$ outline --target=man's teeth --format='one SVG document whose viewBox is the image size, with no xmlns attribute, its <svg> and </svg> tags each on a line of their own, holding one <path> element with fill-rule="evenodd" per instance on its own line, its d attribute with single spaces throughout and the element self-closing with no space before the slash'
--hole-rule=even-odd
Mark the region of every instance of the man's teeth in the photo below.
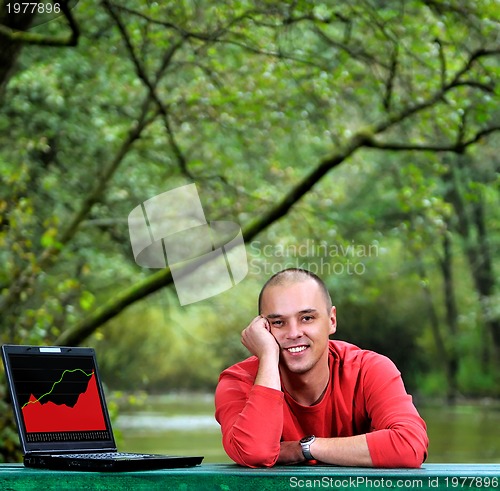
<svg viewBox="0 0 500 491">
<path fill-rule="evenodd" d="M 303 351 L 308 347 L 304 346 L 298 346 L 300 347 L 296 347 L 288 348 L 288 351 L 292 353 L 297 353 Z"/>
</svg>

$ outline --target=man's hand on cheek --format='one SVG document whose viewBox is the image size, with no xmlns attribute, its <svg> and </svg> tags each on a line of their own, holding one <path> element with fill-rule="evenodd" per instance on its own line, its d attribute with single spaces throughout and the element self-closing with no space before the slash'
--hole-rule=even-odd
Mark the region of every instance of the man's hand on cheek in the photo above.
<svg viewBox="0 0 500 491">
<path fill-rule="evenodd" d="M 273 335 L 271 334 L 268 320 L 264 317 L 258 315 L 243 331 L 241 337 L 242 344 L 254 355 L 260 359 L 265 356 L 275 356 L 277 361 L 279 358 L 279 346 Z"/>
</svg>

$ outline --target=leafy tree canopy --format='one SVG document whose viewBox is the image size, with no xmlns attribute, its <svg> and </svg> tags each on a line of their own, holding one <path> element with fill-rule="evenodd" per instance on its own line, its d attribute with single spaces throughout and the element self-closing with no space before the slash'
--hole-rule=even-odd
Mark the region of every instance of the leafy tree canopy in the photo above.
<svg viewBox="0 0 500 491">
<path fill-rule="evenodd" d="M 104 346 L 113 335 L 135 345 L 153 325 L 165 337 L 180 323 L 194 324 L 196 337 L 207 332 L 203 323 L 210 322 L 210 343 L 192 355 L 201 361 L 208 351 L 218 353 L 209 378 L 234 355 L 236 342 L 223 345 L 213 338 L 236 336 L 254 308 L 250 301 L 238 302 L 239 296 L 255 296 L 268 271 L 262 265 L 285 265 L 290 256 L 279 257 L 277 250 L 315 240 L 315 244 L 377 246 L 376 253 L 355 261 L 365 266 L 362 274 L 348 274 L 349 253 L 325 256 L 320 250 L 292 258 L 308 265 L 329 265 L 326 281 L 346 307 L 346 324 L 358 319 L 375 347 L 386 345 L 387 332 L 409 334 L 401 362 L 419 341 L 429 347 L 444 329 L 447 307 L 436 267 L 443 258 L 442 239 L 451 233 L 464 275 L 452 294 L 469 300 L 478 325 L 487 325 L 497 359 L 500 348 L 500 314 L 493 307 L 499 286 L 483 281 L 498 265 L 486 261 L 498 242 L 498 160 L 494 150 L 498 120 L 499 2 L 364 0 L 349 2 L 265 1 L 90 2 L 83 0 L 51 22 L 21 29 L 4 12 L 0 34 L 3 61 L 11 68 L 0 73 L 2 104 L 0 115 L 0 235 L 1 337 L 8 342 L 80 343 L 94 333 Z M 251 262 L 249 278 L 233 291 L 179 313 L 176 304 L 170 270 L 148 271 L 133 264 L 126 219 L 133 207 L 153 196 L 191 181 L 197 184 L 207 218 L 235 220 L 242 225 Z M 379 336 L 368 335 L 384 318 L 375 308 L 378 302 L 397 314 Z M 431 281 L 435 305 L 426 304 L 420 287 Z M 439 327 L 432 337 L 428 314 L 436 306 Z M 466 263 L 483 246 L 482 264 Z M 181 335 L 169 349 L 186 349 Z M 480 212 L 486 212 L 486 235 L 481 232 Z M 357 317 L 359 307 L 374 315 Z M 241 303 L 240 313 L 225 313 Z M 119 334 L 126 323 L 128 334 Z"/>
</svg>

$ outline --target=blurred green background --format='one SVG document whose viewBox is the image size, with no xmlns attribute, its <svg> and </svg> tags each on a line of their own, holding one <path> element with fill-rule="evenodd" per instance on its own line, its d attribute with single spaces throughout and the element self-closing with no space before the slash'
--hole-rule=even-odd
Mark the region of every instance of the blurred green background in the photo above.
<svg viewBox="0 0 500 491">
<path fill-rule="evenodd" d="M 411 1 L 203 1 L 62 1 L 59 16 L 16 10 L 5 0 L 0 16 L 0 343 L 94 345 L 124 447 L 204 453 L 209 461 L 224 461 L 211 397 L 221 370 L 248 355 L 240 343 L 240 332 L 255 315 L 258 292 L 269 275 L 285 267 L 306 267 L 324 278 L 337 308 L 339 325 L 336 337 L 385 354 L 394 360 L 428 425 L 431 438 L 430 461 L 500 461 L 500 332 L 499 251 L 500 237 L 499 174 L 499 2 Z M 208 220 L 231 220 L 241 225 L 247 249 L 248 276 L 230 290 L 193 304 L 180 306 L 169 270 L 149 270 L 135 264 L 126 220 L 132 209 L 156 195 L 195 182 Z M 0 371 L 0 460 L 19 460 L 16 435 Z M 149 421 L 166 430 L 153 436 Z"/>
</svg>

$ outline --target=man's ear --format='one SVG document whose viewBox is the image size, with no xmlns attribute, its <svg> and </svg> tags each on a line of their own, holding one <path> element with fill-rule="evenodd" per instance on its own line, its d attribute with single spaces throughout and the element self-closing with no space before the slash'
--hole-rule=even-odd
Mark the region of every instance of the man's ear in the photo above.
<svg viewBox="0 0 500 491">
<path fill-rule="evenodd" d="M 337 328 L 336 309 L 335 305 L 334 307 L 333 305 L 330 312 L 330 329 L 329 333 L 330 335 L 335 333 Z"/>
</svg>

